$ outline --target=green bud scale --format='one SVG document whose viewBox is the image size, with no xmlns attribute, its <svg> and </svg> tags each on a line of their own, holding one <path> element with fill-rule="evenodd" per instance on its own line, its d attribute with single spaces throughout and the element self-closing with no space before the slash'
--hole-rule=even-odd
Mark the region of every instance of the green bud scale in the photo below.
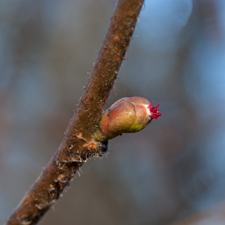
<svg viewBox="0 0 225 225">
<path fill-rule="evenodd" d="M 154 119 L 157 119 L 163 114 L 158 111 L 159 103 L 156 107 L 152 106 L 153 102 L 150 103 L 147 99 L 140 97 L 126 97 L 121 99 L 116 102 L 108 109 L 104 111 L 102 116 L 98 127 L 95 133 L 95 140 L 100 142 L 104 142 L 115 137 L 124 133 L 130 133 L 137 132 L 141 130 L 145 127 Z"/>
</svg>

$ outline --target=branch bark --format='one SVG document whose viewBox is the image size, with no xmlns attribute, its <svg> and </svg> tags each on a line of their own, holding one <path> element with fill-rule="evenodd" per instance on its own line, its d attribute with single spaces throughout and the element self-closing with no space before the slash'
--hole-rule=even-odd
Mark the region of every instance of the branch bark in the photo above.
<svg viewBox="0 0 225 225">
<path fill-rule="evenodd" d="M 118 73 L 121 64 L 129 44 L 131 38 L 140 12 L 143 4 L 145 0 L 119 0 L 112 17 L 111 22 L 89 82 L 77 108 L 68 126 L 61 144 L 55 154 L 51 159 L 49 163 L 19 204 L 6 223 L 8 225 L 15 225 L 22 224 L 31 225 L 36 224 L 51 206 L 59 197 L 66 186 L 68 186 L 75 174 L 87 159 L 93 157 L 99 157 L 104 154 L 105 148 L 104 144 L 99 142 L 95 141 L 93 136 L 102 114 L 104 108 L 107 102 L 108 97 Z"/>
</svg>

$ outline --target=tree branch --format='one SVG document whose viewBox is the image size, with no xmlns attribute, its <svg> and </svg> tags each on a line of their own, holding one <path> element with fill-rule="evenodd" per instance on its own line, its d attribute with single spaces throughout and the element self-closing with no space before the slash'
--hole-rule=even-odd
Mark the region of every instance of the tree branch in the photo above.
<svg viewBox="0 0 225 225">
<path fill-rule="evenodd" d="M 75 174 L 87 159 L 91 157 L 101 156 L 104 152 L 105 146 L 101 143 L 94 140 L 93 136 L 100 119 L 108 98 L 110 91 L 112 88 L 121 64 L 133 33 L 137 20 L 139 14 L 143 4 L 144 0 L 119 0 L 112 17 L 110 25 L 93 71 L 85 92 L 66 130 L 64 138 L 57 151 L 39 177 L 17 207 L 7 222 L 7 225 L 25 224 L 27 225 L 36 224 L 39 220 L 51 206 L 59 197 L 65 187 L 68 186 Z"/>
</svg>

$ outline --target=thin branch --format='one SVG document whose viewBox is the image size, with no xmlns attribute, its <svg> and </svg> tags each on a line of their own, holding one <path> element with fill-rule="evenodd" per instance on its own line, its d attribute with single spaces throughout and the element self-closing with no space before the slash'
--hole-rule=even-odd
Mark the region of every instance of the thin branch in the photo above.
<svg viewBox="0 0 225 225">
<path fill-rule="evenodd" d="M 93 135 L 99 122 L 102 113 L 107 101 L 110 91 L 112 88 L 118 72 L 131 38 L 141 9 L 143 4 L 144 0 L 119 0 L 113 14 L 109 28 L 102 47 L 92 73 L 91 78 L 87 86 L 86 91 L 81 99 L 79 104 L 71 120 L 65 133 L 65 136 L 57 151 L 39 177 L 17 207 L 9 219 L 6 224 L 11 225 L 21 224 L 26 225 L 36 224 L 45 213 L 59 197 L 65 187 L 68 186 L 75 174 L 88 158 L 101 156 L 104 152 L 104 145 L 94 140 Z"/>
</svg>

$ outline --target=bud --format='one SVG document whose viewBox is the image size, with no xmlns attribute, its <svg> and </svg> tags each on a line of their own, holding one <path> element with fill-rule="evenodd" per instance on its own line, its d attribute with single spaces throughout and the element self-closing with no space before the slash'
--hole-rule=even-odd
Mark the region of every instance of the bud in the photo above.
<svg viewBox="0 0 225 225">
<path fill-rule="evenodd" d="M 147 99 L 140 97 L 129 97 L 131 98 L 126 97 L 121 99 L 116 102 L 108 109 L 104 111 L 97 130 L 95 133 L 95 140 L 98 141 L 103 142 L 109 139 L 111 139 L 123 133 L 130 133 L 137 132 L 141 130 L 145 127 L 154 119 L 159 119 L 157 118 L 163 114 L 158 111 L 159 103 L 156 107 L 152 106 L 153 102 L 150 103 Z"/>
</svg>

